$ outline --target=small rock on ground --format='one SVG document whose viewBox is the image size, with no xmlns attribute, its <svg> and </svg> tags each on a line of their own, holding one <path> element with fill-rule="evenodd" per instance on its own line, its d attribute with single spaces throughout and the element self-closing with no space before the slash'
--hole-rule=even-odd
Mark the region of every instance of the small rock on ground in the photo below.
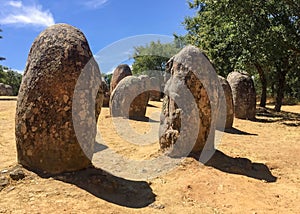
<svg viewBox="0 0 300 214">
<path fill-rule="evenodd" d="M 19 168 L 17 169 L 16 169 L 10 172 L 10 178 L 13 180 L 17 181 L 22 179 L 25 178 L 25 174 L 23 170 Z"/>
</svg>

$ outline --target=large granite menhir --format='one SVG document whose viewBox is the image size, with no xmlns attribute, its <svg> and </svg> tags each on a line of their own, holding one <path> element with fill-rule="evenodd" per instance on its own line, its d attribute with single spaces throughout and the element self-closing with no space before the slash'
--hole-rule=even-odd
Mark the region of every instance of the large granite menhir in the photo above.
<svg viewBox="0 0 300 214">
<path fill-rule="evenodd" d="M 102 103 L 103 95 L 99 90 L 101 82 L 99 67 L 94 59 L 84 34 L 79 30 L 67 24 L 57 24 L 48 28 L 39 35 L 35 40 L 30 51 L 20 89 L 17 103 L 16 120 L 16 130 L 15 128 L 18 162 L 24 166 L 36 171 L 52 174 L 83 169 L 91 165 L 91 158 L 93 154 L 96 132 L 96 123 Z M 79 127 L 83 127 L 82 131 L 75 132 L 74 123 Z M 85 80 L 79 83 L 80 78 Z"/>
<path fill-rule="evenodd" d="M 197 48 L 193 46 L 187 46 L 176 55 L 169 60 L 167 64 L 166 72 L 170 74 L 165 85 L 163 104 L 160 125 L 160 136 L 159 141 L 161 149 L 166 151 L 171 156 L 177 156 L 181 157 L 191 154 L 198 154 L 205 150 L 209 151 L 214 151 L 214 134 L 216 126 L 216 119 L 218 107 L 218 92 L 220 87 L 217 75 L 213 67 L 206 56 Z"/>
</svg>

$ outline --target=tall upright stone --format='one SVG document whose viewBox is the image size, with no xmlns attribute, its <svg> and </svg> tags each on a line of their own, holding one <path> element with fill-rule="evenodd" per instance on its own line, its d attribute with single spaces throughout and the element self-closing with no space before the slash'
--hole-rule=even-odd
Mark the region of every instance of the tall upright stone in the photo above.
<svg viewBox="0 0 300 214">
<path fill-rule="evenodd" d="M 161 115 L 160 136 L 159 142 L 161 149 L 166 150 L 172 156 L 185 156 L 191 153 L 198 154 L 203 150 L 214 151 L 214 134 L 216 126 L 216 119 L 218 107 L 218 92 L 220 87 L 217 75 L 213 67 L 206 56 L 197 48 L 193 46 L 187 46 L 168 61 L 166 72 L 170 74 L 165 76 L 167 81 L 165 85 L 162 113 Z"/>
<path fill-rule="evenodd" d="M 241 119 L 247 119 L 251 120 L 255 119 L 256 109 L 256 93 L 254 83 L 250 75 L 246 72 L 239 72 L 235 71 L 233 72 L 232 72 L 228 75 L 227 80 L 229 83 L 231 87 L 233 96 L 234 106 L 235 117 Z"/>
<path fill-rule="evenodd" d="M 149 100 L 154 101 L 160 101 L 161 97 L 161 90 L 160 79 L 157 77 L 151 77 L 150 80 L 151 88 L 152 88 L 154 89 L 149 92 Z"/>
<path fill-rule="evenodd" d="M 104 93 L 103 104 L 102 106 L 105 107 L 109 107 L 110 93 L 109 87 L 105 80 L 102 79 L 101 89 L 103 92 Z"/>
<path fill-rule="evenodd" d="M 21 85 L 17 102 L 16 121 L 16 126 L 15 130 L 16 138 L 18 162 L 24 166 L 36 171 L 52 174 L 83 169 L 89 166 L 93 155 L 96 132 L 96 122 L 99 115 L 103 97 L 102 91 L 99 91 L 101 81 L 99 67 L 94 59 L 84 34 L 79 30 L 67 24 L 57 24 L 48 28 L 39 35 L 34 41 L 29 54 L 23 79 Z M 83 130 L 75 132 L 74 124 Z"/>
<path fill-rule="evenodd" d="M 228 129 L 232 128 L 233 123 L 234 119 L 234 108 L 232 91 L 230 86 L 228 82 L 224 77 L 220 76 L 218 76 L 219 80 L 223 90 L 224 94 L 225 101 L 223 102 L 222 102 L 224 106 L 223 107 L 220 103 L 220 108 L 226 108 L 226 111 L 219 111 L 225 115 L 218 115 L 218 117 L 226 119 L 225 123 L 225 127 L 221 120 L 221 123 L 217 123 L 217 128 L 223 128 Z"/>
<path fill-rule="evenodd" d="M 132 75 L 131 68 L 126 64 L 120 64 L 122 65 L 118 65 L 116 69 L 114 70 L 111 81 L 110 86 L 110 95 L 116 87 L 119 82 L 126 77 Z"/>
</svg>

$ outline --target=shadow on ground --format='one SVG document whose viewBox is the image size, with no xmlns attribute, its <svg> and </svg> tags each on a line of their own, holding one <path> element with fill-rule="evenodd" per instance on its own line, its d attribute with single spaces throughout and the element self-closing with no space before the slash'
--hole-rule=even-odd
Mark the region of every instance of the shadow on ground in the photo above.
<svg viewBox="0 0 300 214">
<path fill-rule="evenodd" d="M 224 132 L 226 133 L 233 134 L 242 135 L 246 135 L 257 136 L 257 134 L 254 134 L 242 131 L 233 127 L 229 129 L 225 129 Z"/>
<path fill-rule="evenodd" d="M 202 163 L 206 166 L 210 166 L 224 172 L 228 173 L 241 175 L 268 182 L 276 182 L 277 178 L 277 177 L 273 176 L 271 172 L 268 167 L 264 164 L 260 163 L 254 163 L 249 160 L 250 159 L 244 158 L 239 158 L 241 157 L 234 158 L 229 156 L 218 150 L 216 150 L 212 157 L 205 163 Z M 192 156 L 198 160 L 199 160 L 199 156 Z"/>
<path fill-rule="evenodd" d="M 273 109 L 269 108 L 265 108 L 259 107 L 257 109 L 255 122 L 270 123 L 274 122 L 278 122 L 284 125 L 289 126 L 300 126 L 300 115 L 299 113 L 287 112 L 285 111 L 277 112 Z"/>
<path fill-rule="evenodd" d="M 144 116 L 145 117 L 132 116 L 128 118 L 131 120 L 133 120 L 143 122 L 147 122 L 158 123 L 159 121 L 151 119 L 151 118 Z"/>
<path fill-rule="evenodd" d="M 160 108 L 156 106 L 149 103 L 148 102 L 147 107 Z"/>
<path fill-rule="evenodd" d="M 0 96 L 0 100 L 3 101 L 17 101 L 17 96 Z"/>
<path fill-rule="evenodd" d="M 108 149 L 108 147 L 107 146 L 102 144 L 98 142 L 95 142 L 94 147 L 94 153 L 95 153 Z"/>
<path fill-rule="evenodd" d="M 118 205 L 127 207 L 132 208 L 142 208 L 147 206 L 154 202 L 156 196 L 147 182 L 141 181 L 134 181 L 128 180 L 114 176 L 100 169 L 93 167 L 87 169 L 76 172 L 60 174 L 53 177 L 54 179 L 68 183 L 72 184 L 87 191 L 97 197 L 107 201 Z"/>
</svg>

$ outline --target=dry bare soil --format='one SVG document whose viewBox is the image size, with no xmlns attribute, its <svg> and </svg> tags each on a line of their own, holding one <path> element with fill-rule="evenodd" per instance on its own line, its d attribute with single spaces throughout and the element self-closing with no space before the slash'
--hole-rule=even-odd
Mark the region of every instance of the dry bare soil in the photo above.
<svg viewBox="0 0 300 214">
<path fill-rule="evenodd" d="M 210 161 L 204 164 L 191 157 L 182 159 L 172 169 L 166 170 L 164 160 L 150 169 L 138 164 L 134 165 L 116 159 L 106 151 L 114 151 L 118 156 L 128 160 L 135 160 L 139 163 L 160 157 L 158 142 L 147 145 L 130 143 L 135 136 L 128 133 L 128 139 L 124 139 L 124 130 L 117 132 L 114 124 L 121 124 L 123 119 L 119 118 L 120 122 L 113 123 L 107 108 L 103 108 L 99 119 L 98 128 L 101 135 L 101 141 L 97 143 L 93 162 L 96 167 L 74 173 L 67 173 L 50 177 L 34 173 L 24 169 L 26 178 L 16 181 L 10 178 L 10 172 L 17 168 L 15 139 L 14 134 L 14 121 L 16 101 L 8 100 L 1 100 L 0 105 L 0 179 L 0 213 L 144 213 L 275 213 L 300 213 L 300 105 L 282 107 L 285 112 L 277 114 L 270 109 L 258 109 L 257 121 L 250 121 L 235 119 L 234 128 L 224 133 L 215 154 Z M 147 115 L 151 122 L 131 120 L 128 125 L 139 134 L 149 133 L 152 125 L 157 128 L 161 103 L 152 102 L 147 111 Z M 154 172 L 163 172 L 155 176 L 148 176 L 146 172 L 155 168 Z"/>
</svg>

